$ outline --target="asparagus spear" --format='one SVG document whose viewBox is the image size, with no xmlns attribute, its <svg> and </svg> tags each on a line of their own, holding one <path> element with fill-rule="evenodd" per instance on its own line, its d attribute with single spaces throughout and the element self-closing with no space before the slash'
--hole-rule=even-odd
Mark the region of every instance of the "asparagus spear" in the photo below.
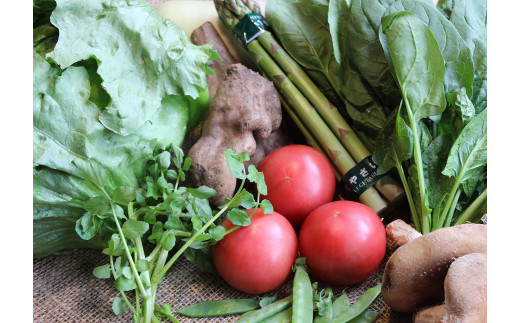
<svg viewBox="0 0 520 323">
<path fill-rule="evenodd" d="M 357 165 L 355 162 L 326 124 L 320 117 L 316 110 L 289 79 L 280 68 L 272 59 L 257 40 L 253 40 L 246 45 L 248 52 L 259 67 L 275 85 L 288 105 L 292 106 L 299 117 L 322 147 L 326 147 L 327 154 L 342 175 L 344 174 Z M 359 197 L 359 201 L 368 206 L 376 212 L 383 210 L 387 205 L 375 189 L 371 187 L 364 191 Z M 221 20 L 228 28 L 232 29 L 237 24 L 239 20 L 228 8 L 224 1 L 220 0 L 214 0 L 217 11 Z"/>
<path fill-rule="evenodd" d="M 328 126 L 354 159 L 358 163 L 372 154 L 362 142 L 334 105 L 325 96 L 303 70 L 289 55 L 278 42 L 270 32 L 265 32 L 258 36 L 258 41 L 285 73 L 285 74 L 310 102 L 316 109 Z M 260 8 L 254 0 L 216 0 L 220 5 L 225 6 L 232 15 L 238 19 L 240 19 L 249 13 L 260 12 Z M 380 180 L 374 185 L 390 202 L 403 195 L 403 191 L 396 181 L 387 175 L 384 180 Z"/>
</svg>

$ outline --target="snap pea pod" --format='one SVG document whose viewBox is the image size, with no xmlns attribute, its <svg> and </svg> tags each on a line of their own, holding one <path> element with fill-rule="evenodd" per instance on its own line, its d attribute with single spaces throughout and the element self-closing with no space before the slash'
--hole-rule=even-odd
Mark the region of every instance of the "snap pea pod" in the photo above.
<svg viewBox="0 0 520 323">
<path fill-rule="evenodd" d="M 293 282 L 293 291 L 292 314 L 292 323 L 312 323 L 313 317 L 313 291 L 310 279 L 308 275 L 303 266 L 296 266 L 295 276 Z"/>
<path fill-rule="evenodd" d="M 375 321 L 379 316 L 381 314 L 377 311 L 367 310 L 360 315 L 349 321 L 347 322 L 350 323 L 371 323 Z"/>
<path fill-rule="evenodd" d="M 359 297 L 357 301 L 348 308 L 339 313 L 334 313 L 334 319 L 329 323 L 342 323 L 349 322 L 353 319 L 361 315 L 372 303 L 377 297 L 380 293 L 381 289 L 381 285 L 380 284 L 367 290 L 364 294 Z"/>
<path fill-rule="evenodd" d="M 238 314 L 242 314 L 259 308 L 259 301 L 254 299 L 226 299 L 224 300 L 215 300 L 197 303 L 190 305 L 179 310 L 176 312 L 179 314 L 190 317 L 204 317 L 221 316 Z"/>
<path fill-rule="evenodd" d="M 292 309 L 290 306 L 289 308 L 277 313 L 262 320 L 258 323 L 291 323 L 292 317 Z"/>
<path fill-rule="evenodd" d="M 335 313 L 340 313 L 346 309 L 348 309 L 350 306 L 350 301 L 347 294 L 346 293 L 342 293 L 342 295 L 335 300 L 334 301 L 332 305 L 333 313 L 335 315 L 337 314 Z"/>
<path fill-rule="evenodd" d="M 242 315 L 237 321 L 237 323 L 257 323 L 264 319 L 265 319 L 290 307 L 292 303 L 292 294 L 286 297 L 268 305 L 260 309 L 248 312 Z"/>
</svg>

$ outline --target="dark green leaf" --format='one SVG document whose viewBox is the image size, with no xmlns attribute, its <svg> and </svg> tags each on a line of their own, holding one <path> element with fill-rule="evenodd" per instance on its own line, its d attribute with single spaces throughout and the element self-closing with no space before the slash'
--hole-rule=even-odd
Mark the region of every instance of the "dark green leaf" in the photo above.
<svg viewBox="0 0 520 323">
<path fill-rule="evenodd" d="M 185 159 L 182 167 L 182 171 L 186 172 L 187 171 L 190 169 L 192 161 L 190 157 L 186 157 L 186 159 Z"/>
<path fill-rule="evenodd" d="M 106 170 L 100 165 L 96 163 L 85 163 L 74 161 L 72 163 L 75 167 L 79 169 L 84 179 L 92 183 L 99 189 L 103 188 L 108 183 Z"/>
<path fill-rule="evenodd" d="M 220 225 L 219 225 L 209 229 L 209 233 L 213 238 L 216 241 L 218 241 L 222 239 L 223 238 L 226 231 L 226 228 Z"/>
<path fill-rule="evenodd" d="M 134 279 L 129 279 L 123 275 L 120 275 L 115 281 L 115 286 L 117 290 L 125 292 L 125 291 L 129 291 L 134 289 L 137 287 L 136 283 Z"/>
<path fill-rule="evenodd" d="M 107 255 L 118 256 L 120 256 L 124 250 L 120 238 L 119 234 L 113 234 L 110 239 L 109 242 L 109 247 L 103 250 L 103 253 Z"/>
<path fill-rule="evenodd" d="M 164 228 L 166 229 L 182 231 L 186 230 L 185 226 L 182 221 L 181 221 L 177 215 L 176 215 L 173 214 L 169 215 L 167 222 L 164 223 Z"/>
<path fill-rule="evenodd" d="M 79 219 L 76 222 L 75 230 L 80 237 L 85 240 L 90 240 L 95 236 L 98 231 L 100 222 L 99 218 L 91 213 L 87 212 Z"/>
<path fill-rule="evenodd" d="M 155 224 L 156 222 L 156 215 L 154 210 L 152 209 L 148 209 L 146 212 L 144 217 L 143 218 L 144 222 L 151 224 Z"/>
<path fill-rule="evenodd" d="M 264 177 L 263 173 L 258 171 L 254 165 L 249 165 L 248 168 L 248 173 L 247 177 L 250 182 L 256 183 L 257 190 L 260 194 L 265 195 L 267 195 L 267 188 Z"/>
<path fill-rule="evenodd" d="M 450 185 L 445 185 L 447 182 L 445 178 L 441 173 L 445 166 L 446 162 L 452 143 L 451 137 L 447 134 L 439 136 L 432 141 L 430 145 L 426 148 L 422 154 L 423 168 L 425 184 L 428 193 L 429 201 L 429 208 L 437 207 L 441 207 L 443 196 L 448 194 L 451 187 Z"/>
<path fill-rule="evenodd" d="M 229 203 L 229 208 L 234 208 L 240 206 L 241 206 L 246 209 L 252 208 L 256 206 L 256 201 L 253 195 L 247 191 L 243 190 L 239 192 L 238 191 L 238 195 L 236 195 L 231 203 Z"/>
<path fill-rule="evenodd" d="M 249 213 L 243 210 L 237 208 L 233 208 L 227 213 L 227 217 L 234 225 L 243 226 L 247 226 L 252 223 L 251 222 Z"/>
<path fill-rule="evenodd" d="M 188 188 L 188 192 L 194 196 L 194 197 L 202 199 L 206 199 L 212 197 L 216 195 L 216 191 L 213 189 L 209 187 L 205 186 L 199 186 L 201 187 L 193 188 Z"/>
<path fill-rule="evenodd" d="M 136 267 L 139 272 L 143 272 L 149 270 L 151 267 L 150 263 L 148 260 L 144 259 L 140 259 L 136 261 Z"/>
<path fill-rule="evenodd" d="M 244 179 L 247 177 L 244 173 L 245 169 L 244 168 L 242 157 L 238 154 L 236 152 L 234 149 L 229 149 L 224 152 L 228 166 L 232 175 L 237 178 L 240 179 Z"/>
<path fill-rule="evenodd" d="M 145 288 L 149 288 L 151 287 L 150 276 L 149 274 L 143 272 L 139 275 L 139 279 L 140 279 L 142 283 Z"/>
<path fill-rule="evenodd" d="M 382 18 L 382 31 L 380 40 L 383 44 L 383 48 L 387 49 L 387 59 L 401 91 L 411 122 L 417 121 L 423 118 L 440 114 L 446 106 L 443 81 L 445 70 L 443 57 L 436 39 L 428 27 L 413 13 L 404 11 Z"/>
<path fill-rule="evenodd" d="M 182 149 L 175 145 L 172 146 L 174 154 L 173 162 L 177 169 L 181 169 L 182 167 L 182 162 L 184 158 L 184 153 Z"/>
<path fill-rule="evenodd" d="M 202 228 L 202 222 L 198 216 L 197 215 L 193 215 L 191 218 L 191 220 L 193 227 L 194 230 L 198 230 Z"/>
<path fill-rule="evenodd" d="M 413 153 L 413 133 L 404 120 L 400 115 L 401 107 L 399 110 L 395 110 L 387 119 L 382 130 L 377 138 L 376 145 L 372 159 L 378 166 L 378 174 L 384 174 L 395 167 L 401 167 L 401 163 L 411 158 Z"/>
<path fill-rule="evenodd" d="M 113 301 L 112 308 L 113 312 L 117 315 L 119 315 L 125 313 L 128 309 L 128 307 L 126 303 L 119 297 L 115 297 Z"/>
<path fill-rule="evenodd" d="M 176 180 L 178 175 L 176 171 L 172 169 L 169 169 L 165 171 L 164 174 L 166 178 L 167 179 L 172 180 Z"/>
<path fill-rule="evenodd" d="M 148 238 L 149 241 L 153 243 L 157 244 L 159 240 L 162 236 L 164 232 L 163 228 L 163 224 L 161 222 L 157 222 L 153 225 L 152 229 L 152 233 Z"/>
<path fill-rule="evenodd" d="M 119 186 L 114 190 L 113 197 L 114 202 L 121 204 L 126 205 L 133 201 L 136 197 L 136 189 L 132 187 L 124 186 Z"/>
<path fill-rule="evenodd" d="M 173 323 L 176 320 L 173 314 L 171 306 L 169 304 L 165 304 L 163 307 L 157 306 L 156 309 L 160 309 L 159 310 L 158 314 L 156 311 L 156 314 L 157 318 L 167 318 L 171 320 Z"/>
<path fill-rule="evenodd" d="M 475 188 L 470 187 L 465 183 L 474 183 L 473 178 L 480 177 L 487 164 L 487 108 L 468 123 L 459 136 L 451 148 L 446 165 L 442 173 L 449 177 L 455 177 L 455 185 L 462 184 L 466 195 L 471 195 L 470 190 Z"/>
<path fill-rule="evenodd" d="M 172 250 L 175 245 L 176 241 L 176 238 L 173 232 L 168 231 L 164 234 L 163 234 L 161 239 L 162 247 L 163 250 L 168 251 Z"/>
<path fill-rule="evenodd" d="M 110 205 L 108 201 L 105 197 L 95 196 L 86 201 L 84 207 L 88 212 L 101 216 L 105 215 L 106 214 L 111 210 Z"/>
<path fill-rule="evenodd" d="M 111 268 L 109 264 L 107 264 L 105 265 L 99 266 L 95 268 L 94 267 L 93 274 L 94 276 L 101 279 L 106 279 L 111 277 Z"/>
<path fill-rule="evenodd" d="M 270 214 L 274 212 L 274 209 L 270 201 L 266 199 L 263 199 L 260 204 L 260 207 L 263 213 L 266 214 Z"/>
<path fill-rule="evenodd" d="M 203 248 L 196 250 L 195 255 L 195 261 L 197 265 L 198 268 L 204 272 L 213 274 L 218 275 L 218 273 L 214 265 L 211 252 L 211 248 Z"/>
<path fill-rule="evenodd" d="M 128 219 L 123 225 L 123 233 L 127 239 L 134 239 L 140 237 L 145 233 L 147 232 L 149 228 L 149 224 L 145 222 L 132 219 Z"/>
<path fill-rule="evenodd" d="M 164 151 L 158 155 L 158 163 L 161 170 L 166 170 L 170 167 L 171 161 L 171 156 L 170 152 L 166 151 Z"/>
</svg>

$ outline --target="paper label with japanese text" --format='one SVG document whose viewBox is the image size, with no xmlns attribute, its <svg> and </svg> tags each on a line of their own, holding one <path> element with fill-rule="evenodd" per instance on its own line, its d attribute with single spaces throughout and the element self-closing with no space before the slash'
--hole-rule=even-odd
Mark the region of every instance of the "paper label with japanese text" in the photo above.
<svg viewBox="0 0 520 323">
<path fill-rule="evenodd" d="M 380 179 L 382 175 L 377 175 L 377 166 L 372 160 L 371 156 L 368 156 L 347 172 L 343 177 L 341 181 L 341 185 L 350 193 L 353 193 L 357 196 L 361 195 L 364 192 L 374 184 Z"/>
</svg>

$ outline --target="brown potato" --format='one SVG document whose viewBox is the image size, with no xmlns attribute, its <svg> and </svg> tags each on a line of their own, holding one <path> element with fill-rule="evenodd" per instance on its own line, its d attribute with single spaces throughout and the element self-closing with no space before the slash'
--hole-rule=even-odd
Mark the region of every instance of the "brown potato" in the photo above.
<svg viewBox="0 0 520 323">
<path fill-rule="evenodd" d="M 487 229 L 485 225 L 479 224 L 464 224 L 452 227 L 443 228 L 417 238 L 396 250 L 389 259 L 385 266 L 382 284 L 382 297 L 385 303 L 395 311 L 404 312 L 414 312 L 428 305 L 442 302 L 444 298 L 444 279 L 452 262 L 459 257 L 472 253 L 486 253 L 487 239 Z"/>
</svg>

